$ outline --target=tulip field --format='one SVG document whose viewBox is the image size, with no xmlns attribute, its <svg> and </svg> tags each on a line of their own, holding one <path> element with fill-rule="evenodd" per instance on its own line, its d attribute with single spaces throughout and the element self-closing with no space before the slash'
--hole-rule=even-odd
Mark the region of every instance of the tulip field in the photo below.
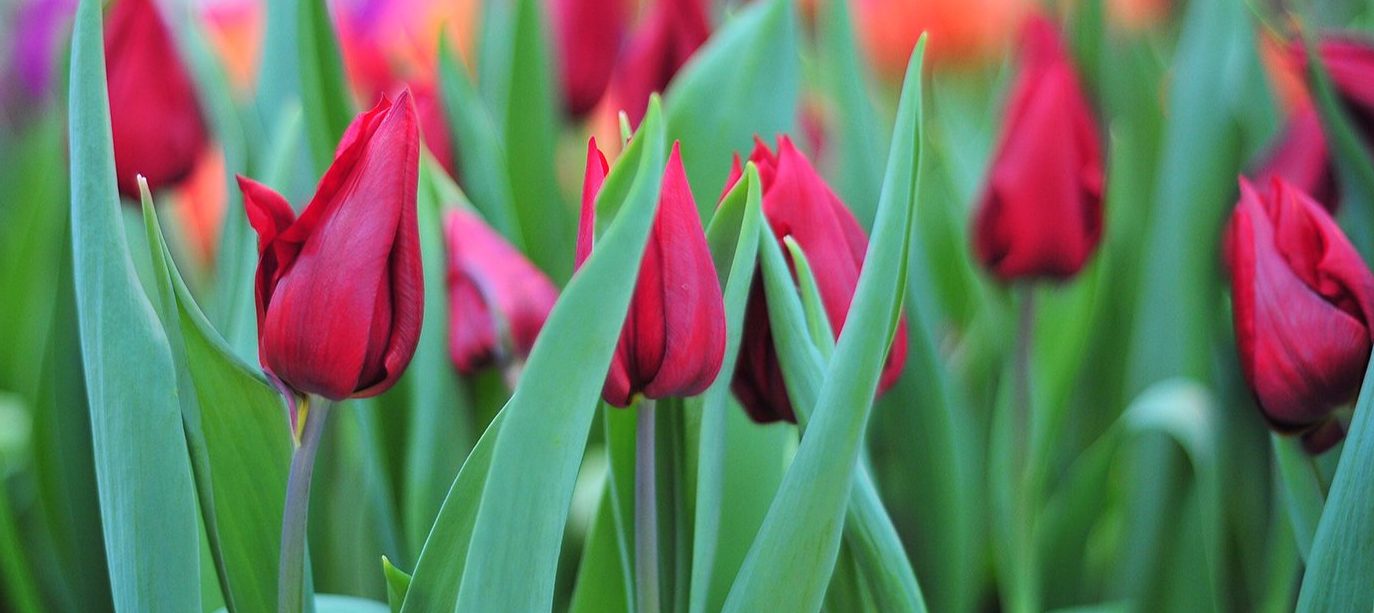
<svg viewBox="0 0 1374 613">
<path fill-rule="evenodd" d="M 1374 148 L 1374 3 L 1344 0 L 0 0 L 0 613 L 854 612 L 1369 612 L 1374 607 Z"/>
</svg>

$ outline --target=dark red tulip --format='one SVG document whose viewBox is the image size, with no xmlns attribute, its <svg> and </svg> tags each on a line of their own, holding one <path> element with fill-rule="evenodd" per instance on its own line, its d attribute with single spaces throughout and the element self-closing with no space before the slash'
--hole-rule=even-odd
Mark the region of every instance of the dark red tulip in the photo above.
<svg viewBox="0 0 1374 613">
<path fill-rule="evenodd" d="M 139 197 L 137 175 L 145 176 L 152 191 L 175 184 L 190 175 L 201 152 L 206 148 L 208 137 L 193 83 L 179 56 L 171 35 L 153 0 L 117 0 L 111 8 L 105 24 L 104 37 L 113 147 L 119 192 L 135 200 Z"/>
<path fill-rule="evenodd" d="M 843 328 L 857 285 L 868 245 L 868 238 L 855 217 L 787 137 L 783 136 L 779 140 L 776 156 L 763 141 L 758 141 L 750 158 L 758 168 L 763 192 L 762 211 L 778 240 L 791 236 L 807 255 L 829 323 L 837 338 Z M 741 348 L 732 388 L 751 418 L 763 423 L 781 420 L 796 422 L 796 415 L 785 388 L 768 320 L 768 310 L 762 284 L 756 278 L 746 310 Z M 904 315 L 900 320 L 878 387 L 879 395 L 895 384 L 904 366 L 907 348 L 907 323 Z M 730 184 L 739 178 L 739 165 L 737 157 Z"/>
<path fill-rule="evenodd" d="M 612 81 L 613 100 L 618 107 L 626 112 L 632 124 L 637 125 L 646 110 L 651 93 L 665 91 L 673 77 L 710 35 L 710 23 L 703 0 L 655 0 L 646 15 L 631 36 Z"/>
<path fill-rule="evenodd" d="M 419 142 L 418 119 L 408 91 L 393 102 L 384 98 L 375 108 L 358 116 L 343 134 L 333 162 L 317 185 L 317 191 L 298 219 L 286 199 L 266 186 L 239 176 L 249 221 L 258 234 L 260 258 L 255 282 L 260 360 L 269 373 L 294 390 L 335 399 L 376 395 L 391 387 L 411 360 L 418 340 L 423 312 L 423 287 L 416 214 Z"/>
<path fill-rule="evenodd" d="M 603 390 L 604 401 L 618 407 L 628 406 L 638 395 L 653 398 L 696 395 L 704 391 L 717 377 L 724 357 L 725 341 L 724 304 L 719 282 L 682 163 L 676 142 L 667 163 L 658 205 L 625 322 Z M 595 199 L 607 172 L 605 159 L 592 139 L 589 144 L 576 258 L 578 266 L 591 254 L 595 219 Z"/>
<path fill-rule="evenodd" d="M 1332 414 L 1333 409 L 1352 400 L 1359 390 L 1371 352 L 1371 318 L 1374 314 L 1374 276 L 1327 212 L 1311 198 L 1283 180 L 1274 178 L 1267 189 L 1257 190 L 1242 178 L 1240 198 L 1226 231 L 1225 254 L 1231 276 L 1235 334 L 1242 369 L 1266 419 L 1278 431 L 1302 434 L 1310 451 L 1320 452 L 1341 438 L 1341 426 Z"/>
<path fill-rule="evenodd" d="M 1330 211 L 1334 211 L 1338 203 L 1338 188 L 1336 174 L 1317 110 L 1310 104 L 1305 104 L 1290 115 L 1284 128 L 1256 170 L 1255 177 L 1264 183 L 1274 176 L 1279 177 L 1312 197 Z"/>
<path fill-rule="evenodd" d="M 995 276 L 1003 281 L 1040 277 L 1064 279 L 1076 274 L 1096 250 L 1102 231 L 1103 164 L 1099 134 L 1094 118 L 1056 27 L 1041 15 L 1028 19 L 1022 36 L 1021 67 L 1005 116 L 1003 131 L 973 223 L 973 250 L 978 260 Z"/>
<path fill-rule="evenodd" d="M 558 297 L 558 291 L 548 277 L 474 213 L 456 208 L 447 215 L 445 227 L 448 251 L 447 266 L 447 283 L 449 291 L 449 311 L 450 353 L 456 367 L 462 374 L 471 374 L 503 361 L 512 353 L 521 357 L 528 355 L 544 322 Z"/>
<path fill-rule="evenodd" d="M 624 0 L 554 0 L 551 5 L 554 36 L 557 44 L 563 102 L 566 113 L 574 117 L 581 117 L 591 111 L 601 99 L 609 84 L 626 31 L 630 8 Z"/>
</svg>

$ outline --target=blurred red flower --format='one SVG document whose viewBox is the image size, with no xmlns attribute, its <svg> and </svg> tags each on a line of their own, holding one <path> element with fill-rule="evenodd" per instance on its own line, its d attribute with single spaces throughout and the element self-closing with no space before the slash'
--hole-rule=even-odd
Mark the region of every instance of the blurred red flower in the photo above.
<svg viewBox="0 0 1374 613">
<path fill-rule="evenodd" d="M 137 176 L 143 175 L 153 191 L 178 183 L 188 176 L 207 145 L 208 136 L 193 83 L 180 59 L 171 34 L 152 0 L 117 0 L 105 21 L 104 37 L 113 144 L 117 181 L 120 193 L 136 201 L 139 197 Z"/>
<path fill-rule="evenodd" d="M 776 154 L 762 141 L 757 142 L 749 159 L 758 166 L 763 192 L 762 212 L 779 240 L 789 236 L 803 249 L 811 266 L 830 325 L 837 338 L 843 328 L 857 285 L 868 245 L 867 236 L 851 212 L 829 187 L 787 136 L 781 136 Z M 786 391 L 774 345 L 763 286 L 756 279 L 746 308 L 744 331 L 732 388 L 751 418 L 762 423 L 784 420 L 796 423 L 795 412 Z M 907 348 L 907 323 L 904 315 L 899 322 L 879 384 L 878 395 L 896 383 L 904 366 Z M 735 183 L 741 174 L 738 156 L 726 189 Z"/>
<path fill-rule="evenodd" d="M 1075 275 L 1093 254 L 1101 237 L 1104 167 L 1097 124 L 1055 25 L 1039 14 L 1028 20 L 1023 34 L 1020 71 L 1005 115 L 1001 140 L 994 157 L 973 224 L 973 247 L 976 257 L 995 276 L 1003 281 L 1039 277 L 1062 279 Z"/>
<path fill-rule="evenodd" d="M 1266 419 L 1278 431 L 1303 434 L 1305 446 L 1314 453 L 1329 448 L 1343 436 L 1342 426 L 1332 416 L 1333 409 L 1353 399 L 1360 388 L 1371 351 L 1371 319 L 1374 315 L 1374 276 L 1327 212 L 1308 196 L 1280 178 L 1273 178 L 1267 189 L 1257 190 L 1246 180 L 1240 179 L 1240 199 L 1226 229 L 1224 254 L 1230 271 L 1236 341 L 1243 372 Z"/>
<path fill-rule="evenodd" d="M 653 398 L 697 395 L 706 389 L 720 372 L 725 350 L 724 304 L 719 282 L 676 142 L 666 166 L 658 205 L 625 322 L 603 390 L 603 400 L 617 407 L 629 406 L 637 395 Z M 576 256 L 578 267 L 592 252 L 595 221 L 595 199 L 609 169 L 593 138 L 589 142 Z"/>
<path fill-rule="evenodd" d="M 642 119 L 651 93 L 665 91 L 675 74 L 710 36 L 711 26 L 706 7 L 701 0 L 653 0 L 647 14 L 641 19 L 626 45 L 612 78 L 611 91 L 612 106 L 625 111 L 634 126 Z"/>
<path fill-rule="evenodd" d="M 582 117 L 589 113 L 601 99 L 610 81 L 625 34 L 631 7 L 623 0 L 553 0 L 550 7 L 557 53 L 564 110 L 572 117 Z"/>
<path fill-rule="evenodd" d="M 558 291 L 548 277 L 474 213 L 459 208 L 448 213 L 445 224 L 447 248 L 447 282 L 449 293 L 449 319 L 450 351 L 453 362 L 460 373 L 471 374 L 515 356 L 524 357 L 528 355 L 544 322 L 558 297 Z"/>
<path fill-rule="evenodd" d="M 268 373 L 298 392 L 315 394 L 335 400 L 376 395 L 391 387 L 412 359 L 419 335 L 423 311 L 423 284 L 416 219 L 419 142 L 416 113 L 409 94 L 404 92 L 394 102 L 384 99 L 368 112 L 359 115 L 347 129 L 335 153 L 335 159 L 320 181 L 316 193 L 298 219 L 284 197 L 249 178 L 238 177 L 249 220 L 259 237 L 259 263 L 255 280 L 260 360 Z"/>
</svg>

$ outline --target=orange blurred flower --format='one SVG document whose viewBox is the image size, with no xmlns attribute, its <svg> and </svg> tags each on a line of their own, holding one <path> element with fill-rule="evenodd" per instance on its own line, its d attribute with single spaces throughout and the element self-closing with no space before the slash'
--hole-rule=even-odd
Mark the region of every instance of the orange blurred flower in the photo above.
<svg viewBox="0 0 1374 613">
<path fill-rule="evenodd" d="M 929 33 L 927 56 L 932 64 L 975 63 L 1000 55 L 1015 39 L 1022 20 L 1032 5 L 1029 0 L 859 0 L 855 3 L 858 29 L 869 55 L 879 73 L 898 78 L 904 70 L 910 54 L 923 31 Z"/>
<path fill-rule="evenodd" d="M 232 86 L 236 92 L 248 92 L 252 90 L 260 58 L 265 21 L 262 3 L 252 0 L 201 0 L 199 7 L 205 23 L 210 42 L 221 58 Z"/>
</svg>

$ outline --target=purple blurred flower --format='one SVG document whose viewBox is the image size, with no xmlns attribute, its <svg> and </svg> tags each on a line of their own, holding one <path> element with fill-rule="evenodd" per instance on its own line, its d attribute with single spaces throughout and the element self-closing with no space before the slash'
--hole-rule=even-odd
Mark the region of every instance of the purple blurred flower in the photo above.
<svg viewBox="0 0 1374 613">
<path fill-rule="evenodd" d="M 12 65 L 9 69 L 23 89 L 29 100 L 40 100 L 48 95 L 55 70 L 55 61 L 59 41 L 69 26 L 76 4 L 75 0 L 29 0 L 18 7 L 14 16 L 11 44 Z"/>
</svg>

